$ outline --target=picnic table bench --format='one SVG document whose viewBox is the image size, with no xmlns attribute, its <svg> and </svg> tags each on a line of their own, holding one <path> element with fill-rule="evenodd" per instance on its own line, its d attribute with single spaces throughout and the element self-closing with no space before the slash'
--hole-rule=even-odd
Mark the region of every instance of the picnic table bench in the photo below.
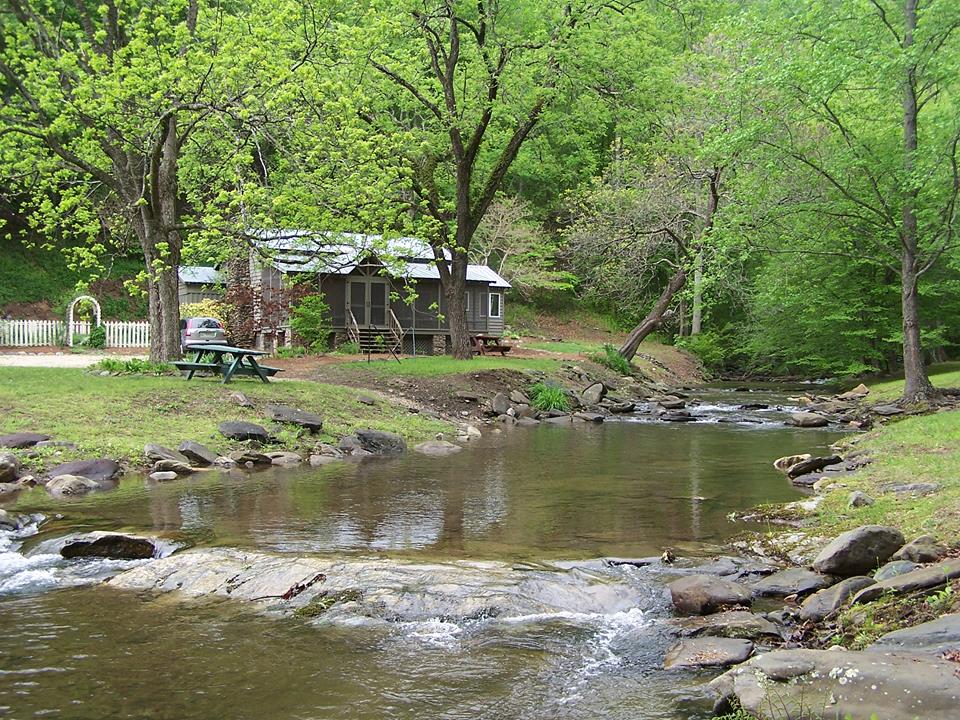
<svg viewBox="0 0 960 720">
<path fill-rule="evenodd" d="M 197 371 L 222 374 L 223 383 L 228 383 L 237 375 L 259 377 L 263 383 L 269 383 L 269 379 L 283 369 L 259 364 L 255 358 L 269 354 L 267 352 L 225 345 L 203 344 L 203 345 L 187 345 L 187 351 L 197 351 L 194 360 L 177 361 L 172 363 L 178 369 L 187 373 L 186 377 L 189 381 Z M 204 360 L 204 356 L 210 356 L 211 359 Z"/>
<path fill-rule="evenodd" d="M 483 355 L 494 352 L 500 352 L 503 357 L 512 349 L 512 346 L 503 344 L 500 336 L 480 334 L 471 336 L 474 354 Z"/>
</svg>

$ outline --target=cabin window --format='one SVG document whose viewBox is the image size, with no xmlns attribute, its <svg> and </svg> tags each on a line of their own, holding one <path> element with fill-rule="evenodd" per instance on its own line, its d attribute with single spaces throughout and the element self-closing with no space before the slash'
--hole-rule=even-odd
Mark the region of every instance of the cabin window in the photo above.
<svg viewBox="0 0 960 720">
<path fill-rule="evenodd" d="M 502 297 L 500 293 L 489 293 L 489 318 L 501 318 L 501 301 Z"/>
<path fill-rule="evenodd" d="M 471 294 L 468 290 L 465 294 L 464 308 L 466 313 L 470 313 L 470 302 Z"/>
</svg>

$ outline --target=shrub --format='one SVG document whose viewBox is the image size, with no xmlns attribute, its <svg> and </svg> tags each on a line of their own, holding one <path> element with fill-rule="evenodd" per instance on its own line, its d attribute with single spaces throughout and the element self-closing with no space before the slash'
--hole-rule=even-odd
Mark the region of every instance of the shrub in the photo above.
<svg viewBox="0 0 960 720">
<path fill-rule="evenodd" d="M 85 341 L 85 346 L 91 348 L 102 349 L 106 347 L 106 328 L 102 325 L 98 325 L 92 329 Z"/>
<path fill-rule="evenodd" d="M 723 368 L 727 355 L 723 338 L 718 333 L 708 332 L 703 332 L 696 335 L 676 338 L 675 346 L 682 348 L 695 355 L 706 368 L 712 370 L 718 370 Z"/>
<path fill-rule="evenodd" d="M 631 363 L 619 353 L 618 349 L 609 344 L 604 344 L 600 352 L 587 355 L 590 359 L 622 375 L 631 375 L 633 371 Z"/>
<path fill-rule="evenodd" d="M 531 386 L 529 393 L 532 405 L 535 409 L 544 411 L 551 410 L 567 411 L 569 407 L 569 401 L 562 387 L 551 383 L 539 382 Z"/>
<path fill-rule="evenodd" d="M 226 306 L 223 302 L 211 299 L 205 299 L 196 303 L 189 303 L 180 305 L 180 319 L 195 317 L 208 317 L 215 318 L 226 326 L 227 314 L 227 310 Z"/>
<path fill-rule="evenodd" d="M 176 367 L 167 363 L 155 363 L 148 360 L 137 358 L 122 359 L 118 358 L 105 358 L 90 366 L 89 370 L 93 372 L 101 372 L 105 371 L 118 374 L 167 375 L 176 374 L 178 371 Z"/>
<path fill-rule="evenodd" d="M 307 354 L 307 350 L 302 347 L 294 347 L 280 346 L 275 349 L 274 355 L 279 358 L 296 358 L 305 356 Z"/>
<path fill-rule="evenodd" d="M 311 294 L 303 297 L 290 311 L 290 327 L 311 351 L 318 353 L 326 352 L 329 348 L 329 336 L 332 332 L 332 327 L 329 308 L 320 294 Z"/>
<path fill-rule="evenodd" d="M 337 353 L 347 355 L 355 355 L 360 353 L 360 345 L 356 342 L 349 341 L 340 343 L 336 350 Z"/>
</svg>

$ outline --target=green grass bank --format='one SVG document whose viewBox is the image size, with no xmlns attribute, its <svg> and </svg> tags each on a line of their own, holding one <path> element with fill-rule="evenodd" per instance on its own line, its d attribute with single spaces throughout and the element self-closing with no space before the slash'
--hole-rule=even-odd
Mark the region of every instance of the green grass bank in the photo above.
<svg viewBox="0 0 960 720">
<path fill-rule="evenodd" d="M 77 455 L 102 455 L 140 463 L 145 443 L 156 443 L 174 447 L 186 438 L 201 442 L 222 453 L 239 446 L 220 435 L 216 426 L 224 420 L 246 420 L 259 423 L 271 430 L 274 426 L 262 408 L 269 403 L 285 404 L 322 415 L 325 422 L 322 434 L 301 436 L 293 426 L 277 427 L 278 447 L 293 449 L 311 447 L 319 440 L 334 440 L 361 427 L 397 432 L 411 442 L 423 440 L 450 429 L 446 423 L 411 413 L 406 408 L 380 398 L 373 407 L 359 402 L 357 389 L 305 381 L 280 381 L 266 385 L 251 380 L 222 385 L 217 379 L 195 378 L 189 382 L 178 376 L 101 376 L 74 369 L 21 368 L 4 367 L 0 369 L 0 434 L 22 431 L 39 432 L 78 443 Z M 240 390 L 256 405 L 252 408 L 241 407 L 229 397 Z"/>
</svg>

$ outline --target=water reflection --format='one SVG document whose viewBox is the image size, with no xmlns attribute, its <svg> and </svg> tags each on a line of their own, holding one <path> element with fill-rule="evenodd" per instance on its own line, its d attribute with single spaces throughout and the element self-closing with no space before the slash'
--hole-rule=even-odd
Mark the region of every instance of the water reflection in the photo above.
<svg viewBox="0 0 960 720">
<path fill-rule="evenodd" d="M 464 452 L 441 460 L 412 454 L 392 460 L 331 464 L 318 469 L 270 470 L 254 474 L 207 472 L 171 483 L 152 484 L 135 477 L 126 479 L 117 490 L 92 495 L 66 506 L 67 518 L 50 529 L 61 533 L 63 527 L 104 528 L 126 527 L 147 532 L 172 533 L 203 544 L 236 545 L 283 552 L 383 551 L 458 557 L 586 557 L 602 555 L 658 553 L 664 546 L 721 540 L 737 529 L 727 519 L 728 513 L 761 503 L 793 500 L 800 495 L 769 463 L 774 457 L 823 447 L 835 438 L 834 433 L 784 428 L 760 430 L 733 425 L 709 424 L 685 425 L 609 423 L 605 426 L 515 428 L 486 438 Z M 54 506 L 41 489 L 20 494 L 18 509 L 52 510 Z"/>
</svg>

